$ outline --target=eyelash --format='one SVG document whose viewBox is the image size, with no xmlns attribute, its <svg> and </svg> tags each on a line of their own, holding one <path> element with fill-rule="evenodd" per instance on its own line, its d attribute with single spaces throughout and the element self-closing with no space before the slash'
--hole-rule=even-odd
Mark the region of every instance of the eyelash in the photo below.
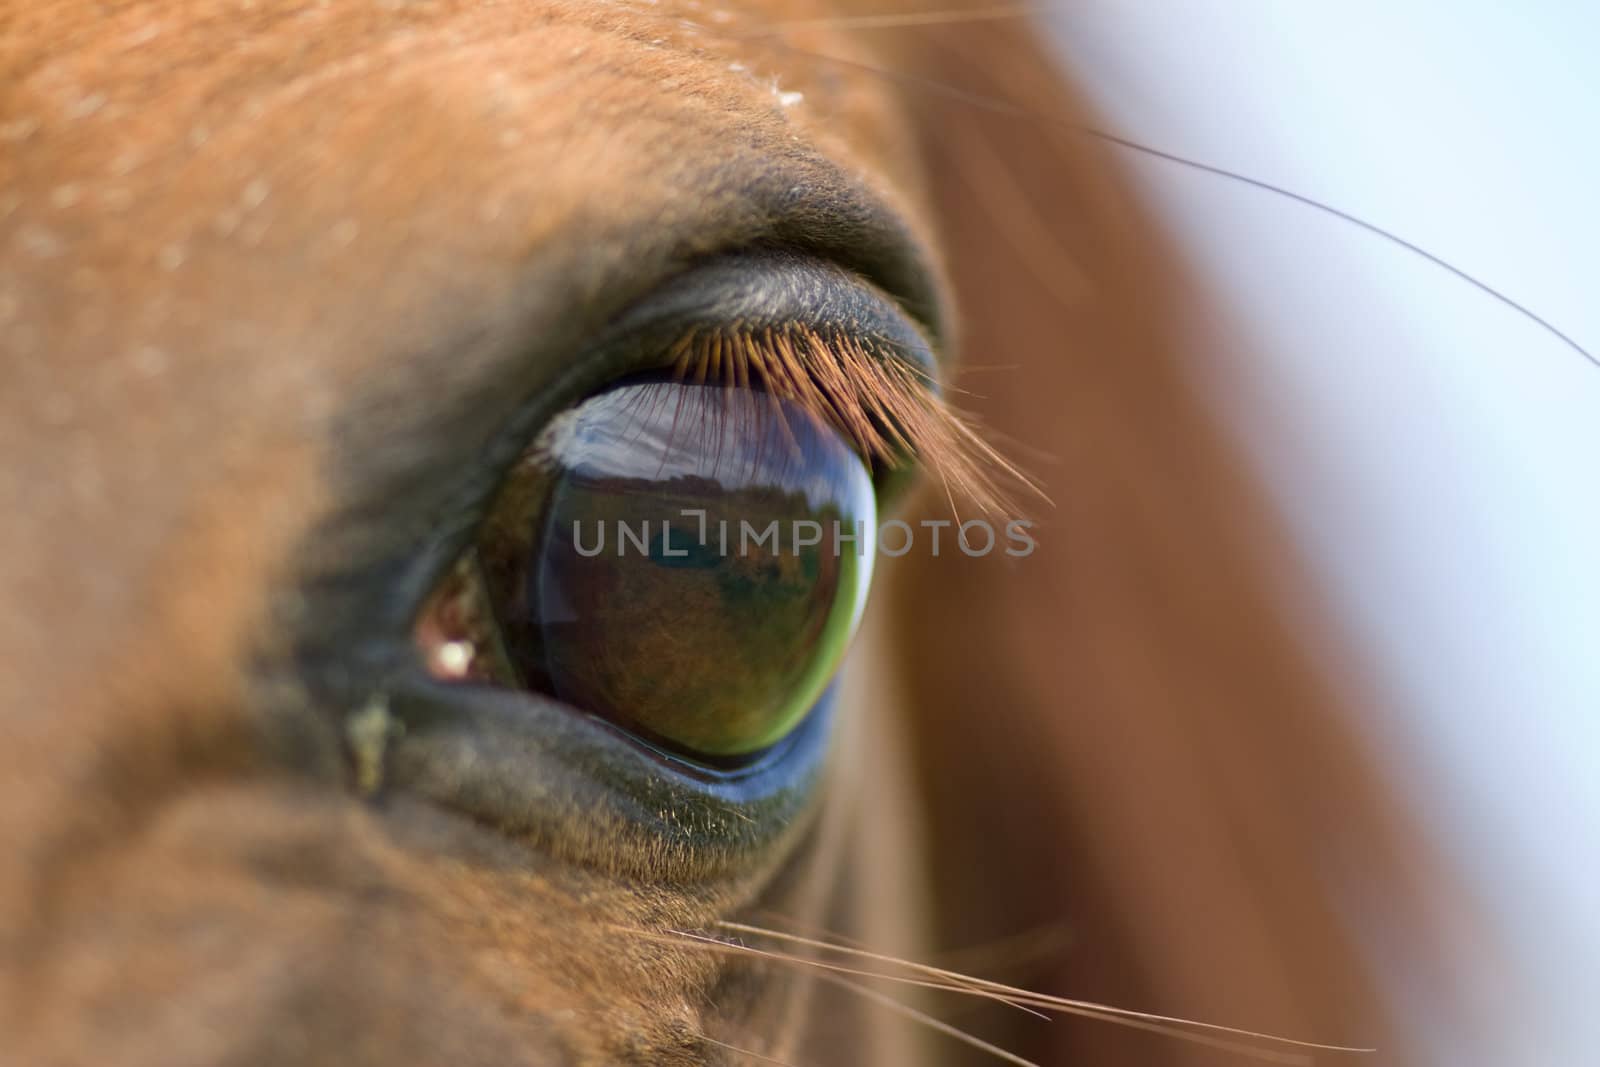
<svg viewBox="0 0 1600 1067">
<path fill-rule="evenodd" d="M 985 513 L 1011 509 L 1016 487 L 1035 494 L 1039 491 L 1025 474 L 988 443 L 976 426 L 941 397 L 929 373 L 892 350 L 885 350 L 872 338 L 840 333 L 824 334 L 800 325 L 752 330 L 690 329 L 669 352 L 674 377 L 690 383 L 718 382 L 729 387 L 758 386 L 778 398 L 793 401 L 839 431 L 875 473 L 900 471 L 918 462 L 940 479 L 952 499 L 969 502 Z"/>
</svg>

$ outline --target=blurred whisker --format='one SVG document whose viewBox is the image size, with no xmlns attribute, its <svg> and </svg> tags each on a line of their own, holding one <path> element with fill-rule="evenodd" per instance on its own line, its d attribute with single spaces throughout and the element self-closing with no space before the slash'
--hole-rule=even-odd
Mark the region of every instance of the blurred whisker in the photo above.
<svg viewBox="0 0 1600 1067">
<path fill-rule="evenodd" d="M 1006 1002 L 1042 1007 L 1065 1013 L 1134 1025 L 1139 1023 L 1184 1040 L 1198 1036 L 1178 1028 L 1186 1028 L 1253 1039 L 1311 1050 L 1355 1054 L 1372 1053 L 1375 1049 L 1309 1041 L 1219 1024 L 1122 1008 L 1091 1002 L 1049 995 L 886 955 L 834 945 L 812 939 L 734 922 L 720 922 L 718 927 L 892 964 L 951 983 L 950 987 L 998 997 Z"/>
<path fill-rule="evenodd" d="M 914 1021 L 921 1025 L 982 1051 L 998 1059 L 1023 1067 L 1042 1067 L 1035 1061 L 1029 1060 L 982 1039 L 916 1008 L 870 988 L 837 975 L 820 974 L 815 976 L 819 980 L 829 983 Z"/>
</svg>

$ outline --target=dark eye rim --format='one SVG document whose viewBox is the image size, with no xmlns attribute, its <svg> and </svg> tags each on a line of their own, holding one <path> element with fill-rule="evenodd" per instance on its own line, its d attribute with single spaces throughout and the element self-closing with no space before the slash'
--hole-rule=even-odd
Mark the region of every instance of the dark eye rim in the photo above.
<svg viewBox="0 0 1600 1067">
<path fill-rule="evenodd" d="M 415 617 L 448 567 L 465 551 L 510 466 L 551 417 L 615 380 L 665 367 L 673 341 L 694 327 L 729 330 L 797 326 L 818 332 L 871 336 L 886 357 L 905 359 L 936 381 L 937 360 L 921 328 L 895 300 L 861 277 L 830 261 L 780 249 L 755 249 L 711 258 L 672 279 L 627 309 L 494 433 L 493 443 L 462 478 L 449 505 L 406 555 L 381 569 L 386 594 L 366 620 L 367 634 L 357 649 L 349 650 L 332 687 L 350 712 L 362 704 L 356 693 L 380 694 L 400 730 L 389 748 L 384 785 L 416 794 L 567 858 L 615 869 L 621 856 L 641 857 L 632 877 L 704 877 L 739 868 L 750 855 L 774 846 L 801 821 L 824 771 L 835 686 L 789 737 L 748 765 L 725 771 L 694 764 L 598 718 L 534 693 L 434 680 L 423 669 L 410 636 Z M 575 809 L 609 827 L 602 852 L 592 850 L 594 832 L 570 832 Z M 880 497 L 894 492 L 893 483 L 879 483 Z M 360 576 L 363 586 L 374 582 L 371 570 Z"/>
<path fill-rule="evenodd" d="M 388 710 L 404 728 L 391 744 L 386 777 L 389 786 L 418 794 L 568 860 L 649 880 L 708 880 L 744 868 L 746 860 L 771 848 L 802 824 L 824 770 L 832 732 L 836 687 L 767 758 L 732 773 L 699 767 L 644 744 L 612 724 L 533 693 L 435 681 L 419 672 L 397 682 L 387 696 Z M 586 832 L 572 833 L 571 813 L 580 813 Z"/>
</svg>

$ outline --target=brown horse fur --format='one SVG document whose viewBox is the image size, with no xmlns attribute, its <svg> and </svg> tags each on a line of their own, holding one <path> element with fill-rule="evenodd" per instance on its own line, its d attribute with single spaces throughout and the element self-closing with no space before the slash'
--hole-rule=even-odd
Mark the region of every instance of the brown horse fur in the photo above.
<svg viewBox="0 0 1600 1067">
<path fill-rule="evenodd" d="M 1021 19 L 920 12 L 858 0 L 116 0 L 7 0 L 0 12 L 0 589 L 0 1061 L 10 1064 L 966 1063 L 972 1049 L 911 1039 L 871 999 L 660 934 L 780 911 L 793 930 L 824 927 L 921 958 L 1043 927 L 1066 935 L 1025 959 L 981 961 L 1048 991 L 1383 1049 L 1375 1063 L 1405 1061 L 1407 1022 L 1391 1013 L 1344 883 L 1354 879 L 1397 952 L 1425 969 L 1447 946 L 1419 906 L 1431 878 L 1426 854 L 1347 721 L 1336 653 L 1253 491 L 1195 397 L 1183 312 L 1198 297 L 1104 152 L 1071 131 L 1082 112 Z M 872 274 L 971 361 L 1017 367 L 981 378 L 980 414 L 1027 454 L 1053 500 L 1028 560 L 908 559 L 886 573 L 851 669 L 851 693 L 822 810 L 767 851 L 694 881 L 640 834 L 579 809 L 542 811 L 539 834 L 515 832 L 404 786 L 357 779 L 329 693 L 303 678 L 308 646 L 330 662 L 357 649 L 326 646 L 345 579 L 439 509 L 429 471 L 466 465 L 513 402 L 572 379 L 571 352 L 644 292 L 711 252 L 794 247 Z M 1096 1022 L 1039 1022 L 1007 1008 L 957 1008 L 942 1015 L 1043 1064 L 1221 1064 L 1238 1057 Z"/>
</svg>

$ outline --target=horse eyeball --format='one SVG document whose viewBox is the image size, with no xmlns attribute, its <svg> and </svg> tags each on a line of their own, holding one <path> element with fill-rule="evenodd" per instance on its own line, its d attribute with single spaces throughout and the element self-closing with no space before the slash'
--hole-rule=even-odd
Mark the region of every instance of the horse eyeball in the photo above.
<svg viewBox="0 0 1600 1067">
<path fill-rule="evenodd" d="M 750 756 L 772 746 L 792 730 L 826 691 L 861 615 L 871 576 L 876 520 L 876 497 L 866 466 L 837 431 L 799 404 L 753 388 L 652 378 L 621 382 L 583 401 L 554 421 L 522 462 L 481 529 L 475 552 L 502 659 L 522 684 L 612 722 L 654 743 L 714 762 Z"/>
</svg>

